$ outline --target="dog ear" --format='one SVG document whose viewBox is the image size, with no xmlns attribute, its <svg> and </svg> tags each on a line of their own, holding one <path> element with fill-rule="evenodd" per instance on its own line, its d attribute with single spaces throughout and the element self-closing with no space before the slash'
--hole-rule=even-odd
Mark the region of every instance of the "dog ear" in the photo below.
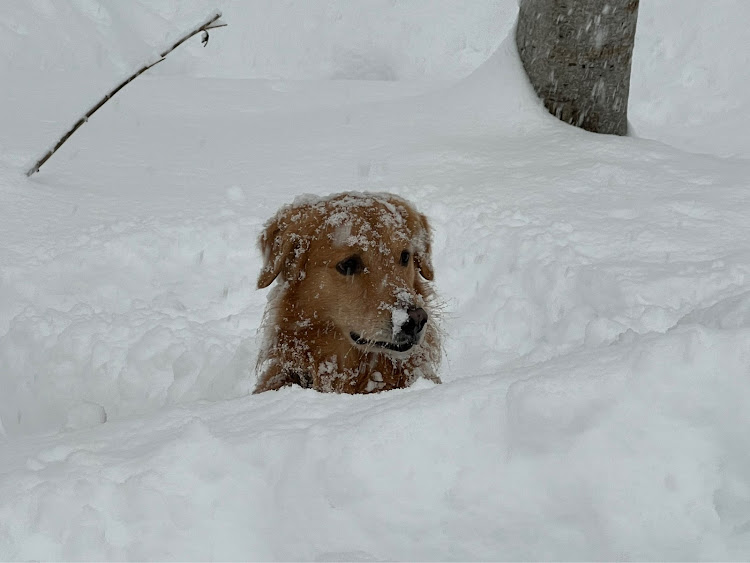
<svg viewBox="0 0 750 563">
<path fill-rule="evenodd" d="M 309 238 L 301 232 L 302 222 L 298 214 L 294 216 L 295 208 L 286 208 L 279 211 L 267 224 L 260 236 L 258 242 L 264 262 L 256 285 L 260 289 L 267 287 L 283 272 L 283 278 L 287 281 L 293 281 L 299 279 L 300 273 L 304 267 L 310 242 Z"/>
<path fill-rule="evenodd" d="M 419 214 L 419 219 L 421 230 L 419 236 L 421 239 L 414 256 L 415 263 L 420 273 L 425 280 L 432 281 L 434 278 L 434 272 L 432 264 L 431 253 L 432 233 L 431 228 L 427 219 L 423 214 Z"/>
</svg>

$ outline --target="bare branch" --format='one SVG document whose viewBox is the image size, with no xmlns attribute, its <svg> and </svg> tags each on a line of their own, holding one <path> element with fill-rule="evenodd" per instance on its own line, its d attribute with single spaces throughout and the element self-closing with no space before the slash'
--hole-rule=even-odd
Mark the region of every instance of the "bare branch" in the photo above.
<svg viewBox="0 0 750 563">
<path fill-rule="evenodd" d="M 168 54 L 191 37 L 203 31 L 220 27 L 224 27 L 228 24 L 222 23 L 215 24 L 221 17 L 221 12 L 217 11 L 209 17 L 209 19 L 193 30 L 184 35 L 168 49 L 159 54 L 159 59 L 146 64 L 129 77 L 119 84 L 109 92 L 67 131 L 52 149 L 36 162 L 25 174 L 29 177 L 38 171 L 43 164 L 71 137 L 74 132 L 78 129 L 100 108 L 120 90 L 144 72 L 159 63 L 163 61 Z"/>
</svg>

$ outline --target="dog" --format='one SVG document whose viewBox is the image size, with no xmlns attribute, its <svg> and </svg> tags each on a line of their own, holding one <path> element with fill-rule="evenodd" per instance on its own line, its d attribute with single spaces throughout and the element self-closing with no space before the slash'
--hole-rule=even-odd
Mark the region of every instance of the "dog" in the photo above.
<svg viewBox="0 0 750 563">
<path fill-rule="evenodd" d="M 346 192 L 322 198 L 302 196 L 278 211 L 264 227 L 258 242 L 264 259 L 257 285 L 260 290 L 279 279 L 270 293 L 262 327 L 264 341 L 257 363 L 258 379 L 254 394 L 294 385 L 323 392 L 362 394 L 409 387 L 420 377 L 440 383 L 436 372 L 440 361 L 439 333 L 434 316 L 436 297 L 429 283 L 434 277 L 431 255 L 431 229 L 425 216 L 417 212 L 409 202 L 392 194 Z"/>
</svg>

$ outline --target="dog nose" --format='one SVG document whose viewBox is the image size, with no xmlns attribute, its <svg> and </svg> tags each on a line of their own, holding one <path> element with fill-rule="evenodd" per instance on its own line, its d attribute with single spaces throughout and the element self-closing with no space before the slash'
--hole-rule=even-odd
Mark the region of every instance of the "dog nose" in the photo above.
<svg viewBox="0 0 750 563">
<path fill-rule="evenodd" d="M 410 338 L 415 340 L 424 327 L 428 319 L 428 316 L 426 312 L 423 308 L 412 308 L 407 310 L 408 317 L 401 328 L 401 332 Z"/>
</svg>

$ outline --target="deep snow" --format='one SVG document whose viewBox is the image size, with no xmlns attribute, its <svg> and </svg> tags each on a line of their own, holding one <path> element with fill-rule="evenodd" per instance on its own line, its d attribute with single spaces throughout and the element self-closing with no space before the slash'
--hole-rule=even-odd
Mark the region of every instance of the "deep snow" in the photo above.
<svg viewBox="0 0 750 563">
<path fill-rule="evenodd" d="M 208 47 L 186 45 L 107 104 L 30 180 L 22 173 L 68 124 L 130 67 L 215 7 L 198 2 L 131 3 L 32 1 L 1 5 L 0 170 L 0 559 L 747 559 L 750 555 L 750 250 L 748 135 L 747 3 L 660 2 L 641 5 L 630 108 L 635 137 L 600 137 L 560 124 L 544 112 L 528 88 L 507 35 L 515 16 L 515 3 L 388 2 L 220 3 L 230 27 L 213 32 Z M 325 194 L 344 190 L 390 191 L 409 198 L 429 216 L 435 230 L 436 286 L 444 301 L 445 358 L 441 387 L 423 381 L 408 390 L 364 397 L 325 395 L 296 388 L 249 397 L 266 292 L 254 290 L 261 261 L 254 242 L 264 221 L 300 193 Z"/>
</svg>

